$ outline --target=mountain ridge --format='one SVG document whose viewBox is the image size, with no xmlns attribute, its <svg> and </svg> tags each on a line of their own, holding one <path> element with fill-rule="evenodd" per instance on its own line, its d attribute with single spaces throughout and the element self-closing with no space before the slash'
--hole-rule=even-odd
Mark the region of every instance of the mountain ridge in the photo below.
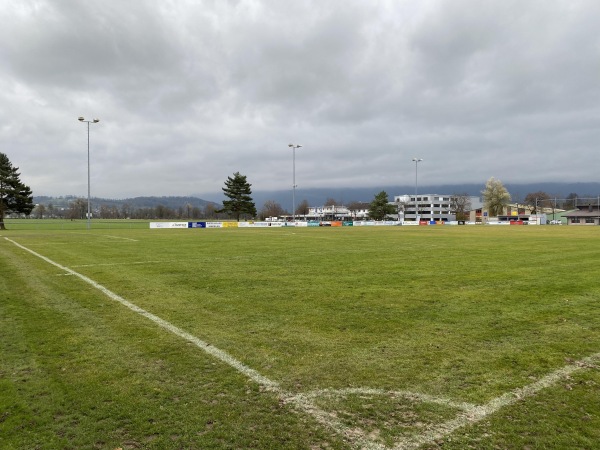
<svg viewBox="0 0 600 450">
<path fill-rule="evenodd" d="M 296 205 L 305 200 L 312 206 L 321 206 L 329 199 L 333 199 L 341 205 L 356 201 L 365 202 L 371 202 L 376 194 L 383 190 L 387 192 L 391 200 L 395 195 L 414 194 L 416 186 L 402 185 L 381 185 L 369 187 L 315 188 L 295 190 Z M 222 193 L 213 192 L 196 194 L 185 196 L 142 196 L 119 199 L 92 197 L 91 201 L 95 206 L 102 205 L 119 207 L 126 204 L 133 208 L 151 208 L 159 205 L 174 209 L 187 206 L 203 208 L 210 203 L 219 208 L 224 197 Z M 578 198 L 600 198 L 600 182 L 563 183 L 553 182 L 541 182 L 524 184 L 508 183 L 504 184 L 511 195 L 513 201 L 522 201 L 528 193 L 543 191 L 558 199 L 564 199 L 570 194 L 577 194 Z M 466 183 L 464 184 L 447 184 L 418 186 L 418 193 L 427 194 L 453 194 L 464 193 L 474 196 L 480 196 L 485 186 L 478 183 Z M 290 190 L 258 191 L 252 193 L 252 197 L 256 207 L 260 210 L 266 201 L 273 201 L 280 204 L 285 209 L 291 209 L 292 197 L 292 191 Z M 56 207 L 67 207 L 70 202 L 83 197 L 71 195 L 57 197 L 47 196 L 34 196 L 34 204 L 52 204 Z"/>
</svg>

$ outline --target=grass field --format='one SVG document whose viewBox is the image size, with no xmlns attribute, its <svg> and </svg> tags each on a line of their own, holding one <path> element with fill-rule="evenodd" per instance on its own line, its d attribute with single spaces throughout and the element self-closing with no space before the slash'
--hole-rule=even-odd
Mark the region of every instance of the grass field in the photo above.
<svg viewBox="0 0 600 450">
<path fill-rule="evenodd" d="M 10 230 L 0 232 L 0 448 L 196 449 L 219 448 L 288 448 L 292 449 L 407 448 L 600 448 L 600 334 L 600 227 L 474 227 L 381 227 L 179 230 L 120 229 L 64 230 Z"/>
</svg>

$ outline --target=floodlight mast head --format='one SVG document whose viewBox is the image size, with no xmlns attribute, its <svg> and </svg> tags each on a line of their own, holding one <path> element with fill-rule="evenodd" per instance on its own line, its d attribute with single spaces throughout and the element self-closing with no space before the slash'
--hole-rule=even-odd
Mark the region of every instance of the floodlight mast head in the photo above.
<svg viewBox="0 0 600 450">
<path fill-rule="evenodd" d="M 94 123 L 98 123 L 100 120 L 96 118 L 92 120 L 84 120 L 86 119 L 82 116 L 78 117 L 78 120 L 82 122 Z"/>
</svg>

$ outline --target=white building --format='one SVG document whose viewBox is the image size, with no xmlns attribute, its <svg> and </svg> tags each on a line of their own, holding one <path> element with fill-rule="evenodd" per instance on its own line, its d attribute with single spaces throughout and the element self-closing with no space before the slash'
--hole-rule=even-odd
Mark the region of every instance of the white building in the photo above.
<svg viewBox="0 0 600 450">
<path fill-rule="evenodd" d="M 329 206 L 311 207 L 308 208 L 308 214 L 304 217 L 308 220 L 322 220 L 326 221 L 337 220 L 352 220 L 352 216 L 351 212 L 348 208 L 344 206 L 328 205 Z"/>
<path fill-rule="evenodd" d="M 405 221 L 413 221 L 417 220 L 430 221 L 455 221 L 456 217 L 452 210 L 452 199 L 453 195 L 427 194 L 417 194 L 417 196 L 413 195 L 405 195 L 395 196 L 393 204 L 397 205 L 399 220 Z M 481 208 L 481 198 L 474 196 L 469 197 L 471 204 L 470 210 Z"/>
</svg>

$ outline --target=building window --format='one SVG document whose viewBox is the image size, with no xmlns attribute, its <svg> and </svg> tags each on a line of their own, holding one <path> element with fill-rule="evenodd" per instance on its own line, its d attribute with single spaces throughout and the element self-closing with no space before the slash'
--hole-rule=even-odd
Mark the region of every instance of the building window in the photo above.
<svg viewBox="0 0 600 450">
<path fill-rule="evenodd" d="M 586 224 L 594 224 L 595 222 L 594 218 L 586 218 L 585 221 Z"/>
<path fill-rule="evenodd" d="M 577 218 L 572 218 L 571 221 L 572 224 L 576 224 L 580 223 L 579 219 Z"/>
</svg>

